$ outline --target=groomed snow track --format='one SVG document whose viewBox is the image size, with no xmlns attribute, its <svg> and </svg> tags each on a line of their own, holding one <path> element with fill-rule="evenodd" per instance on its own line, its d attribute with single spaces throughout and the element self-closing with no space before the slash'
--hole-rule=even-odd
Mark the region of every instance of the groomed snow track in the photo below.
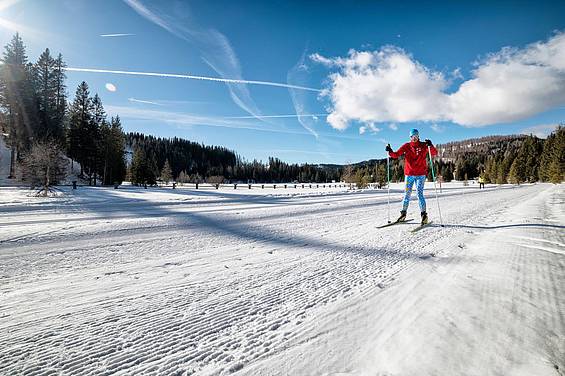
<svg viewBox="0 0 565 376">
<path fill-rule="evenodd" d="M 440 197 L 445 227 L 433 226 L 411 235 L 409 230 L 418 224 L 403 224 L 384 229 L 374 228 L 386 221 L 386 191 L 337 192 L 331 191 L 266 194 L 262 192 L 84 188 L 52 199 L 30 198 L 23 189 L 0 187 L 0 373 L 34 375 L 227 374 L 272 375 L 349 374 L 354 375 L 473 374 L 563 374 L 565 354 L 565 194 L 563 185 L 536 185 L 478 188 L 447 185 Z M 428 191 L 428 211 L 438 225 L 432 192 Z M 417 202 L 411 203 L 410 213 L 417 217 Z M 401 190 L 393 192 L 394 203 L 400 200 Z"/>
</svg>

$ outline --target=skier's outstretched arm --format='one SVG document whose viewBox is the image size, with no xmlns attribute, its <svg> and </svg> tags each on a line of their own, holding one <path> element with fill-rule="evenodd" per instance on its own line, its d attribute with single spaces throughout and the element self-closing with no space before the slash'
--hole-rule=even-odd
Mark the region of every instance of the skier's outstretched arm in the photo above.
<svg viewBox="0 0 565 376">
<path fill-rule="evenodd" d="M 403 155 L 405 152 L 405 145 L 403 145 L 397 150 L 399 151 L 394 152 L 390 145 L 389 143 L 385 149 L 388 153 L 391 158 L 396 159 Z"/>
</svg>

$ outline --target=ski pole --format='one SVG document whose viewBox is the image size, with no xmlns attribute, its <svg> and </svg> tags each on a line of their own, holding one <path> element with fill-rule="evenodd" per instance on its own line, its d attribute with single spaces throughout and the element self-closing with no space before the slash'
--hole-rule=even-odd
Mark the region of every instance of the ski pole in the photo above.
<svg viewBox="0 0 565 376">
<path fill-rule="evenodd" d="M 390 218 L 390 174 L 389 161 L 389 157 L 387 154 L 387 187 L 388 191 L 387 196 L 387 219 L 388 223 L 391 223 Z"/>
<path fill-rule="evenodd" d="M 438 210 L 440 218 L 440 223 L 441 227 L 443 227 L 443 223 L 442 218 L 437 190 L 436 181 L 435 177 L 433 161 L 431 153 L 431 149 L 429 145 L 428 146 L 428 151 L 430 160 L 432 175 L 434 185 L 436 200 L 438 208 Z"/>
</svg>

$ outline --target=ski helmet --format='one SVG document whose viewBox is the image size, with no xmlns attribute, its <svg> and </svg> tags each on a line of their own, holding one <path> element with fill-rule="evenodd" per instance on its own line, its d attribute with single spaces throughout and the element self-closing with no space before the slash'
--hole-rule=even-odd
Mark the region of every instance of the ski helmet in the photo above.
<svg viewBox="0 0 565 376">
<path fill-rule="evenodd" d="M 409 133 L 410 137 L 415 136 L 419 136 L 419 132 L 418 130 L 414 128 L 415 129 L 411 129 Z"/>
</svg>

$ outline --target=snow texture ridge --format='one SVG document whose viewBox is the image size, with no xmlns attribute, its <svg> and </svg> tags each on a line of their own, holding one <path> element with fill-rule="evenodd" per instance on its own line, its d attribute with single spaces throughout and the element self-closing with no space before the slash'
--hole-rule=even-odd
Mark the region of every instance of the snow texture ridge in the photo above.
<svg viewBox="0 0 565 376">
<path fill-rule="evenodd" d="M 303 375 L 524 374 L 558 374 L 565 369 L 565 231 L 565 186 L 541 184 L 506 187 L 487 186 L 487 190 L 446 184 L 440 199 L 446 228 L 439 227 L 435 204 L 428 186 L 428 212 L 436 224 L 410 235 L 411 223 L 378 230 L 374 226 L 386 223 L 386 191 L 370 190 L 354 192 L 302 191 L 286 194 L 255 190 L 219 191 L 83 188 L 66 190 L 64 198 L 30 198 L 24 189 L 0 187 L 0 364 L 5 374 L 40 374 L 87 375 L 113 374 L 182 375 Z M 399 185 L 392 194 L 396 214 L 402 192 Z M 417 212 L 417 202 L 410 203 L 409 215 Z"/>
</svg>

